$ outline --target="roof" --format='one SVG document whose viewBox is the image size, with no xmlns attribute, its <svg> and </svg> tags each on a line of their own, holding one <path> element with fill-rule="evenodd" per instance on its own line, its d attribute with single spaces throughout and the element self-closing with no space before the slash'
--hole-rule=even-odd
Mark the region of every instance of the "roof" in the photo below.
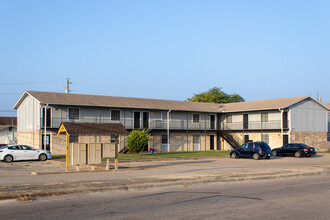
<svg viewBox="0 0 330 220">
<path fill-rule="evenodd" d="M 312 97 L 308 96 L 298 96 L 300 97 L 279 98 L 275 99 L 259 100 L 255 101 L 241 102 L 224 104 L 224 106 L 222 110 L 222 112 L 234 112 L 251 111 L 264 110 L 279 109 L 288 108 L 288 107 L 301 101 Z"/>
<path fill-rule="evenodd" d="M 329 110 L 330 108 L 330 103 L 323 103 L 323 105 L 327 107 Z"/>
<path fill-rule="evenodd" d="M 188 111 L 197 112 L 208 112 L 212 113 L 229 112 L 259 111 L 262 110 L 270 110 L 287 108 L 294 104 L 306 99 L 311 99 L 329 110 L 329 108 L 309 96 L 304 96 L 283 98 L 262 100 L 242 102 L 232 103 L 207 103 L 183 101 L 164 100 L 139 98 L 120 97 L 110 96 L 88 95 L 83 94 L 61 93 L 48 92 L 30 91 L 25 91 L 21 97 L 15 105 L 13 109 L 17 109 L 26 96 L 30 95 L 40 103 L 43 104 L 57 105 L 76 106 L 106 107 L 119 108 L 145 109 L 152 110 L 152 109 L 161 110 Z"/>
<path fill-rule="evenodd" d="M 219 112 L 220 108 L 219 104 L 211 103 L 200 103 L 184 101 L 175 101 L 169 100 L 149 99 L 139 98 L 119 97 L 109 96 L 89 95 L 81 94 L 63 93 L 45 92 L 31 91 L 26 91 L 19 100 L 14 107 L 16 110 L 20 104 L 27 95 L 30 95 L 40 102 L 42 104 L 65 105 L 70 106 L 82 106 L 105 107 L 123 108 L 146 109 L 169 110 L 187 111 L 210 112 Z"/>
<path fill-rule="evenodd" d="M 70 135 L 100 135 L 119 134 L 128 134 L 128 132 L 122 124 L 118 123 L 89 123 L 62 123 L 57 134 L 65 132 L 69 134 Z"/>
<path fill-rule="evenodd" d="M 0 117 L 0 125 L 12 125 L 16 126 L 17 124 L 17 117 Z"/>
</svg>

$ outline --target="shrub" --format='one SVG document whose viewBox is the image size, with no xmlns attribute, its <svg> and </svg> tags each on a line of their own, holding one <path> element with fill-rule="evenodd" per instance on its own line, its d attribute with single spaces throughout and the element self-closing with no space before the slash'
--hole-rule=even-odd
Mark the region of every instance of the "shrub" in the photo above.
<svg viewBox="0 0 330 220">
<path fill-rule="evenodd" d="M 144 130 L 133 130 L 127 138 L 127 149 L 131 151 L 131 152 L 135 152 L 138 153 L 144 149 L 144 148 L 148 143 L 150 139 L 150 135 L 147 130 L 143 129 Z"/>
</svg>

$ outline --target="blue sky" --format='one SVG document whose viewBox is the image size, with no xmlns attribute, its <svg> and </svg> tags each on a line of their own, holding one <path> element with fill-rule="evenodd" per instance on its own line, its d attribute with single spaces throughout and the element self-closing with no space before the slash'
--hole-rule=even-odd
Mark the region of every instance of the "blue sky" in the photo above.
<svg viewBox="0 0 330 220">
<path fill-rule="evenodd" d="M 150 1 L 136 0 L 93 0 L 0 0 L 0 71 L 1 75 L 0 88 L 0 115 L 12 115 L 16 112 L 9 112 L 24 90 L 63 92 L 66 85 L 66 78 L 70 78 L 72 93 L 179 100 L 185 100 L 195 93 L 206 91 L 214 86 L 220 87 L 226 92 L 239 94 L 248 101 L 253 100 L 309 95 L 316 97 L 317 91 L 325 104 L 330 102 L 329 84 L 330 80 L 330 1 L 326 0 L 295 1 L 233 0 L 221 1 L 203 0 L 165 0 Z"/>
</svg>

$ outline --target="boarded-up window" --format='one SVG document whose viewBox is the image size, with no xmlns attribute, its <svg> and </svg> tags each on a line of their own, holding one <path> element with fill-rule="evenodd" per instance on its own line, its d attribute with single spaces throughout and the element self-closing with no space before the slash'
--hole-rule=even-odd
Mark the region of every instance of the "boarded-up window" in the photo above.
<svg viewBox="0 0 330 220">
<path fill-rule="evenodd" d="M 69 119 L 79 119 L 79 108 L 69 108 Z"/>
<path fill-rule="evenodd" d="M 226 115 L 226 122 L 228 123 L 232 123 L 232 115 Z"/>
<path fill-rule="evenodd" d="M 269 120 L 268 116 L 268 112 L 264 112 L 262 113 L 261 114 L 261 122 L 268 122 Z"/>
<path fill-rule="evenodd" d="M 269 134 L 267 133 L 262 133 L 261 136 L 262 141 L 268 144 L 269 144 Z"/>
<path fill-rule="evenodd" d="M 111 120 L 114 121 L 120 121 L 120 111 L 118 110 L 111 110 Z"/>
</svg>

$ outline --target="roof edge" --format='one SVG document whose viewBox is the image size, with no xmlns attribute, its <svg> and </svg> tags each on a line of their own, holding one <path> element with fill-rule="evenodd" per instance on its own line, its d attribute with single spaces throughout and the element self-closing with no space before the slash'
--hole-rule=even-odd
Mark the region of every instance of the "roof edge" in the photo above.
<svg viewBox="0 0 330 220">
<path fill-rule="evenodd" d="M 14 111 L 15 109 L 16 111 L 26 97 L 29 95 L 30 96 L 35 100 L 40 103 L 41 102 L 37 99 L 27 91 L 24 91 L 23 93 L 13 107 Z"/>
</svg>

